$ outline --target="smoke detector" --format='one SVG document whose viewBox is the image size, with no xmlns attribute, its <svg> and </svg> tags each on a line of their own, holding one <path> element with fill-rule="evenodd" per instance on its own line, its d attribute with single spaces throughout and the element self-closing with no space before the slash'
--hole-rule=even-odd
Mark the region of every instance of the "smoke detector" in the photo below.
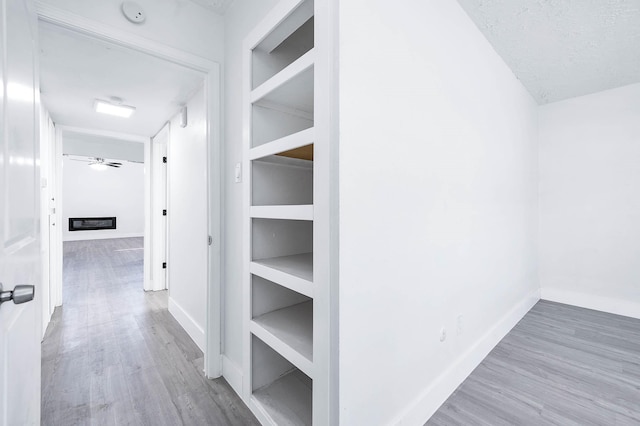
<svg viewBox="0 0 640 426">
<path fill-rule="evenodd" d="M 140 24 L 144 22 L 146 18 L 146 14 L 142 8 L 139 4 L 133 1 L 124 1 L 121 7 L 123 15 L 131 22 L 136 24 Z"/>
</svg>

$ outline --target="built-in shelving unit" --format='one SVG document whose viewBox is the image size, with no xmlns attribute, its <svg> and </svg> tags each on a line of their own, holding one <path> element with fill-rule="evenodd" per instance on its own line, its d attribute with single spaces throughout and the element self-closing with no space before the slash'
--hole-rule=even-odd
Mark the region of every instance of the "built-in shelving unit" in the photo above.
<svg viewBox="0 0 640 426">
<path fill-rule="evenodd" d="M 282 0 L 245 41 L 244 146 L 245 219 L 245 328 L 244 398 L 262 424 L 291 425 L 327 424 L 329 416 L 327 392 L 329 376 L 326 338 L 321 339 L 328 327 L 328 308 L 326 300 L 327 284 L 314 269 L 316 262 L 327 263 L 325 252 L 317 248 L 327 246 L 328 235 L 318 241 L 318 213 L 325 218 L 326 202 L 317 196 L 317 188 L 326 188 L 328 183 L 318 181 L 319 171 L 328 169 L 327 160 L 318 158 L 323 141 L 318 140 L 316 115 L 317 57 L 315 42 L 315 13 L 313 0 Z"/>
</svg>

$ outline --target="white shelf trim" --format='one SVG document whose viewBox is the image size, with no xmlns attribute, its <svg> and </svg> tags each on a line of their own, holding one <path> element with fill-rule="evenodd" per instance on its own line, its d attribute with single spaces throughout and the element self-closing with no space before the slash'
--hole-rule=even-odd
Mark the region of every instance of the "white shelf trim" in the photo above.
<svg viewBox="0 0 640 426">
<path fill-rule="evenodd" d="M 252 206 L 250 209 L 250 214 L 252 218 L 279 219 L 313 221 L 313 205 L 274 205 L 272 206 Z"/>
<path fill-rule="evenodd" d="M 272 110 L 291 115 L 307 120 L 313 124 L 314 119 L 314 115 L 312 111 L 307 111 L 289 106 L 279 103 L 270 101 L 266 99 L 261 99 L 252 105 Z"/>
<path fill-rule="evenodd" d="M 248 156 L 250 160 L 254 160 L 284 152 L 309 145 L 314 143 L 315 137 L 315 129 L 312 127 L 301 131 L 267 143 L 260 145 L 249 150 Z"/>
<path fill-rule="evenodd" d="M 255 103 L 305 71 L 314 65 L 315 59 L 315 53 L 314 49 L 309 50 L 309 51 L 258 87 L 251 91 L 250 96 L 250 102 Z"/>
</svg>

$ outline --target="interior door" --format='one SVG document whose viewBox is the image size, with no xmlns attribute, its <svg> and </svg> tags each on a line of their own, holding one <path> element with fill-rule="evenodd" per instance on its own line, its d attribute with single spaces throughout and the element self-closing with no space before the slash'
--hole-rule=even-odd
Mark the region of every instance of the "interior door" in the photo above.
<svg viewBox="0 0 640 426">
<path fill-rule="evenodd" d="M 38 139 L 39 103 L 35 66 L 37 17 L 29 0 L 0 0 L 0 52 L 0 78 L 2 85 L 0 95 L 0 279 L 4 292 L 23 284 L 34 285 L 36 296 L 40 286 L 41 257 L 40 253 Z M 10 300 L 0 304 L 0 425 L 40 425 L 40 359 L 41 317 L 40 300 L 17 304 Z M 8 293 L 3 293 L 0 298 L 6 298 Z"/>
</svg>

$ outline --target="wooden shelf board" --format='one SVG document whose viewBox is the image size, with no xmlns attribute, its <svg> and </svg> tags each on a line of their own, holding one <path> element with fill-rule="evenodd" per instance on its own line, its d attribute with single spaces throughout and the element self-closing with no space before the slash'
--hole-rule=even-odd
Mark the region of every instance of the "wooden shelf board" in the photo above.
<svg viewBox="0 0 640 426">
<path fill-rule="evenodd" d="M 312 425 L 312 381 L 297 370 L 283 376 L 269 385 L 257 390 L 253 392 L 252 401 L 263 411 L 267 414 L 273 424 L 280 425 Z"/>
<path fill-rule="evenodd" d="M 315 137 L 315 131 L 313 127 L 309 128 L 285 137 L 260 145 L 249 150 L 249 159 L 254 160 L 273 155 L 282 154 L 288 151 L 292 151 L 310 145 L 312 148 Z"/>
<path fill-rule="evenodd" d="M 250 209 L 250 217 L 255 218 L 279 219 L 296 220 L 302 220 L 313 221 L 313 205 L 274 205 L 272 206 L 252 206 Z"/>
<path fill-rule="evenodd" d="M 307 83 L 303 75 L 308 69 L 313 67 L 315 58 L 315 51 L 312 49 L 306 53 L 291 64 L 252 91 L 250 95 L 250 102 L 255 103 L 265 98 L 281 87 L 296 80 L 300 80 L 299 84 L 303 84 Z M 288 102 L 275 102 L 279 104 L 287 105 Z M 313 78 L 311 78 L 311 89 L 313 86 Z"/>
<path fill-rule="evenodd" d="M 298 148 L 297 148 L 277 154 L 276 155 L 285 157 L 301 159 L 311 161 L 313 161 L 314 157 L 314 150 L 313 145 L 308 145 Z"/>
</svg>

